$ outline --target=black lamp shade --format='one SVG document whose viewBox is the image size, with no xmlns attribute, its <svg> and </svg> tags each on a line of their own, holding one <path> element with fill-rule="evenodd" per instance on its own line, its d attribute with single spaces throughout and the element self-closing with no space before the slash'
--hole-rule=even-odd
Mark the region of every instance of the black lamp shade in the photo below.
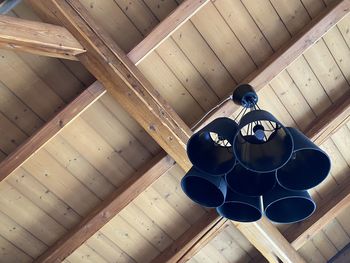
<svg viewBox="0 0 350 263">
<path fill-rule="evenodd" d="M 286 165 L 280 168 L 277 172 L 277 181 L 284 187 L 291 190 L 306 190 L 314 187 L 321 183 L 328 175 L 331 167 L 331 161 L 327 154 L 323 151 L 298 130 L 294 128 L 287 128 L 293 137 L 294 143 L 294 152 L 291 158 Z"/>
<path fill-rule="evenodd" d="M 236 164 L 232 170 L 228 173 L 227 173 L 225 178 L 229 188 L 240 194 L 250 196 L 259 196 L 269 191 L 274 187 L 276 183 L 276 179 L 275 172 L 263 173 L 259 173 L 251 171 L 246 169 L 240 164 Z"/>
<path fill-rule="evenodd" d="M 190 160 L 196 168 L 206 173 L 213 175 L 222 175 L 230 171 L 233 167 L 235 163 L 235 157 L 233 153 L 231 144 L 235 135 L 236 135 L 238 126 L 236 122 L 228 118 L 217 118 L 192 136 L 188 142 L 187 147 L 187 153 Z M 229 146 L 221 145 L 214 141 L 211 134 L 217 134 L 221 140 L 229 143 Z"/>
<path fill-rule="evenodd" d="M 253 222 L 259 220 L 262 216 L 261 197 L 254 197 L 244 196 L 236 193 L 228 188 L 225 203 L 219 207 L 217 209 L 218 214 L 222 216 L 231 220 L 242 222 Z"/>
<path fill-rule="evenodd" d="M 316 208 L 316 204 L 315 203 L 310 196 L 307 191 L 291 191 L 286 189 L 282 187 L 277 183 L 274 188 L 263 196 L 263 202 L 264 206 L 265 214 L 271 221 L 278 223 L 295 223 L 303 220 L 307 218 L 312 215 Z"/>
<path fill-rule="evenodd" d="M 281 167 L 290 159 L 294 149 L 292 137 L 288 129 L 287 129 L 269 112 L 262 110 L 255 110 L 248 113 L 242 117 L 238 127 L 239 131 L 233 142 L 233 150 L 238 162 L 244 167 L 249 170 L 260 173 L 272 172 Z M 272 124 L 269 126 L 274 126 L 275 130 L 270 134 L 267 140 L 263 140 L 264 132 L 260 130 L 254 131 L 256 135 L 244 135 L 242 130 L 248 127 L 248 125 L 260 126 L 255 123 L 267 123 Z"/>
<path fill-rule="evenodd" d="M 227 191 L 227 186 L 224 177 L 213 176 L 205 173 L 199 170 L 194 167 L 192 167 L 181 180 L 181 185 L 182 189 L 187 196 L 195 202 L 203 206 L 208 207 L 218 207 L 224 203 Z"/>
</svg>

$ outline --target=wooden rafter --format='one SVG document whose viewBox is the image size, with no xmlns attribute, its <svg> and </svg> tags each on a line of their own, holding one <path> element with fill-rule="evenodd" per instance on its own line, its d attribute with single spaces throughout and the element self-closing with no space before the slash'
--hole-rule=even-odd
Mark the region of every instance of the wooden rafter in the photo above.
<svg viewBox="0 0 350 263">
<path fill-rule="evenodd" d="M 200 10 L 203 6 L 209 2 L 209 0 L 191 0 L 189 1 L 184 1 L 170 14 L 156 27 L 152 30 L 150 34 L 128 53 L 129 59 L 137 66 L 142 60 L 162 43 L 175 31 L 182 25 L 187 21 Z"/>
<path fill-rule="evenodd" d="M 92 211 L 76 226 L 64 236 L 60 239 L 36 260 L 36 262 L 61 262 L 83 243 L 107 223 L 142 192 L 169 169 L 175 162 L 164 153 L 161 153 L 148 162 L 143 168 L 138 171 L 128 180 L 124 183 Z M 160 160 L 165 160 L 161 162 Z"/>
<path fill-rule="evenodd" d="M 0 16 L 0 48 L 15 50 L 36 54 L 60 58 L 77 59 L 74 55 L 85 52 L 85 50 L 66 28 L 50 24 L 25 20 L 8 16 Z M 82 93 L 72 102 L 52 119 L 47 122 L 43 127 L 19 147 L 0 164 L 0 182 L 28 159 L 45 144 L 51 140 L 60 130 L 60 126 L 64 127 L 77 117 L 90 105 L 105 93 L 105 89 L 99 81 L 96 81 Z M 208 1 L 198 0 L 184 2 L 167 18 L 162 22 L 139 44 L 127 54 L 130 60 L 136 65 L 149 54 L 150 50 L 153 50 L 167 38 L 181 25 L 193 16 L 199 9 L 205 5 Z M 43 6 L 38 2 L 36 2 L 36 9 Z M 55 21 L 51 15 L 50 22 Z"/>
<path fill-rule="evenodd" d="M 288 229 L 284 234 L 286 238 L 296 250 L 302 247 L 305 242 L 314 236 L 321 229 L 326 225 L 344 209 L 350 205 L 350 180 L 341 185 L 337 192 L 331 195 L 319 205 L 315 213 L 308 219 L 296 224 Z M 320 144 L 329 138 L 343 124 L 350 119 L 350 92 L 349 92 L 336 102 L 310 125 L 304 132 L 309 138 L 317 144 Z M 189 258 L 201 249 L 208 241 L 207 233 L 203 235 L 202 239 L 195 233 L 191 238 L 190 234 L 186 232 L 179 240 L 186 238 L 189 243 L 196 242 L 197 246 L 186 250 L 182 241 L 176 241 L 157 258 L 168 259 Z M 275 232 L 269 225 L 264 231 L 273 231 L 275 235 L 270 234 L 271 241 L 263 243 L 254 241 L 255 235 L 261 235 L 258 232 L 248 237 L 252 243 L 256 243 L 256 247 L 261 246 L 265 246 L 265 250 L 269 250 L 273 248 L 272 241 L 276 240 L 285 244 L 285 240 L 281 239 L 280 233 Z M 208 221 L 206 216 L 199 220 L 199 225 L 203 225 L 206 228 L 210 227 L 212 222 Z M 245 227 L 245 234 L 251 231 L 250 226 L 235 224 L 238 229 L 242 231 Z M 275 262 L 271 254 L 263 255 L 272 262 Z M 281 259 L 285 259 L 285 255 L 275 251 L 276 255 Z M 213 230 L 216 234 L 211 234 L 210 237 L 214 237 L 220 232 Z M 192 226 L 191 231 L 201 231 Z M 213 222 L 217 221 L 219 217 L 214 217 Z M 291 257 L 295 256 L 293 251 Z M 266 226 L 266 222 L 261 223 Z"/>
<path fill-rule="evenodd" d="M 326 199 L 322 200 L 314 214 L 310 218 L 292 226 L 286 231 L 285 236 L 292 244 L 294 248 L 299 249 L 310 239 L 347 207 L 350 205 L 350 179 L 340 185 L 336 192 L 328 195 Z M 320 144 L 328 138 L 350 119 L 350 92 L 347 92 L 324 113 L 319 117 L 319 121 L 311 123 L 306 135 L 310 137 L 316 144 Z"/>
<path fill-rule="evenodd" d="M 2 15 L 0 15 L 0 48 L 2 48 L 17 51 L 22 51 L 45 56 L 75 60 L 77 60 L 76 55 L 83 53 L 86 51 L 67 29 L 63 27 L 45 23 L 26 20 L 18 18 Z"/>
<path fill-rule="evenodd" d="M 309 22 L 304 28 L 270 57 L 260 68 L 253 72 L 246 78 L 241 83 L 248 83 L 253 86 L 256 92 L 257 92 L 263 88 L 280 73 L 285 69 L 316 42 L 318 40 L 335 25 L 349 13 L 350 9 L 350 0 L 344 0 L 333 3 L 316 17 Z M 227 101 L 200 125 L 202 126 L 216 118 L 224 116 L 230 116 L 235 113 L 237 106 L 230 101 Z"/>
<path fill-rule="evenodd" d="M 195 227 L 192 227 L 187 231 L 183 234 L 172 244 L 154 259 L 152 261 L 153 263 L 174 262 L 185 262 L 193 256 L 202 247 L 223 230 L 227 223 L 227 219 L 218 216 L 215 210 L 211 210 L 210 212 L 202 216 L 202 218 L 197 222 Z"/>
<path fill-rule="evenodd" d="M 309 39 L 309 43 L 306 44 L 310 46 L 312 43 L 311 44 Z M 330 25 L 326 25 L 329 26 L 330 29 L 331 24 L 328 24 Z M 335 9 L 337 10 L 336 7 Z M 335 19 L 337 19 L 336 17 Z M 343 0 L 343 2 L 344 2 L 344 1 Z M 339 10 L 338 9 L 338 11 L 339 11 Z M 324 33 L 324 32 L 323 31 L 323 33 Z M 311 42 L 312 42 L 312 41 L 311 40 Z M 295 59 L 295 58 L 294 57 L 294 59 Z M 265 72 L 266 72 L 266 71 L 265 70 Z M 276 75 L 277 75 L 277 74 L 276 73 Z M 274 77 L 274 76 L 273 75 L 273 77 Z M 227 112 L 226 113 L 227 115 Z"/>
<path fill-rule="evenodd" d="M 290 244 L 274 225 L 269 222 L 267 218 L 263 217 L 262 219 L 258 221 L 251 224 L 243 224 L 233 223 L 243 234 L 244 232 L 246 237 L 252 244 L 256 244 L 256 248 L 260 251 L 271 251 L 267 254 L 263 254 L 264 256 L 269 262 L 278 263 L 281 261 L 285 263 L 305 262 L 303 258 L 299 255 L 297 251 L 293 249 L 290 249 Z"/>
<path fill-rule="evenodd" d="M 30 137 L 5 159 L 0 164 L 0 182 L 4 179 L 20 166 L 34 154 L 38 151 L 65 127 L 81 114 L 86 109 L 105 93 L 105 89 L 98 83 L 94 83 L 84 91 L 75 99 L 50 120 L 34 134 Z"/>
<path fill-rule="evenodd" d="M 176 114 L 167 103 L 154 89 L 135 66 L 112 40 L 96 25 L 82 5 L 77 1 L 70 0 L 64 1 L 49 0 L 51 1 L 40 1 L 49 11 L 57 17 L 62 24 L 68 28 L 71 32 L 87 50 L 87 52 L 79 55 L 79 59 L 86 68 L 92 72 L 95 76 L 106 88 L 111 94 L 129 113 L 186 172 L 191 167 L 186 152 L 186 144 L 191 134 L 190 130 Z M 270 257 L 271 251 L 262 251 L 263 254 Z M 284 246 L 283 249 L 294 250 L 291 246 Z M 50 255 L 47 255 L 42 261 L 47 261 Z M 256 228 L 257 232 L 261 233 L 260 229 Z M 60 251 L 64 250 L 62 245 Z M 291 254 L 286 251 L 285 254 Z M 301 260 L 295 262 L 304 262 Z"/>
<path fill-rule="evenodd" d="M 103 85 L 107 90 L 119 103 L 153 138 L 183 169 L 188 170 L 191 166 L 186 154 L 185 146 L 191 134 L 190 130 L 170 106 L 150 84 L 126 55 L 102 29 L 95 23 L 86 10 L 78 1 L 33 1 L 33 4 L 40 2 L 57 17 L 62 24 L 68 28 L 88 52 L 78 55 L 80 61 Z"/>
</svg>

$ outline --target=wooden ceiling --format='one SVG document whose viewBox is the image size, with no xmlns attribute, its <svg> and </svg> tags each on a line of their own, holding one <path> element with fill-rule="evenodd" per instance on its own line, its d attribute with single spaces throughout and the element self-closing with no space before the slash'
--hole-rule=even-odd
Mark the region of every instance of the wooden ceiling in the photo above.
<svg viewBox="0 0 350 263">
<path fill-rule="evenodd" d="M 26 0 L 0 20 L 0 179 L 0 262 L 182 262 L 259 262 L 265 259 L 271 262 L 326 262 L 350 242 L 350 178 L 350 19 L 350 1 L 296 0 L 189 0 L 183 1 L 163 0 Z M 238 224 L 218 217 L 214 211 L 197 206 L 183 194 L 179 182 L 190 165 L 185 152 L 185 145 L 191 133 L 190 127 L 195 129 L 217 116 L 235 116 L 237 108 L 232 102 L 225 102 L 208 118 L 198 124 L 202 116 L 230 94 L 237 84 L 242 82 L 251 83 L 259 93 L 259 105 L 270 111 L 287 126 L 297 127 L 329 154 L 332 160 L 331 176 L 310 192 L 318 205 L 315 214 L 306 221 L 292 225 L 274 225 L 265 220 L 250 224 Z"/>
</svg>

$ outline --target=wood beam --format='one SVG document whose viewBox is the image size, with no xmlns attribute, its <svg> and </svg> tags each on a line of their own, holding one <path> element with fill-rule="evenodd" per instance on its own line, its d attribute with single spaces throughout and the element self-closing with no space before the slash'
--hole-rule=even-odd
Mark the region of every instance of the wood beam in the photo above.
<svg viewBox="0 0 350 263">
<path fill-rule="evenodd" d="M 106 88 L 111 94 L 129 113 L 158 143 L 186 172 L 191 166 L 186 153 L 186 144 L 192 132 L 158 93 L 108 35 L 96 25 L 84 7 L 77 0 L 69 0 L 63 1 L 52 0 L 40 2 L 63 23 L 88 51 L 79 55 L 79 59 L 82 63 Z M 51 254 L 47 254 L 42 260 L 46 262 L 51 262 L 49 258 Z M 64 253 L 65 247 L 59 244 L 58 251 Z M 264 255 L 270 254 L 270 251 L 262 251 Z M 283 248 L 293 250 L 291 246 Z M 286 251 L 285 254 L 291 254 Z"/>
<path fill-rule="evenodd" d="M 177 262 L 185 262 L 192 258 L 200 248 L 204 247 L 210 240 L 222 231 L 227 225 L 227 219 L 217 216 L 215 208 L 201 217 L 198 222 L 183 234 L 172 244 L 154 259 L 153 258 L 152 263 Z"/>
<path fill-rule="evenodd" d="M 254 243 L 256 247 L 263 255 L 269 262 L 277 263 L 281 262 L 288 263 L 305 262 L 305 260 L 300 256 L 296 250 L 291 249 L 291 245 L 273 224 L 270 223 L 267 218 L 263 217 L 262 219 L 256 222 L 249 224 L 240 224 L 235 222 L 233 223 L 245 236 L 253 245 Z M 266 253 L 267 250 L 270 253 Z"/>
<path fill-rule="evenodd" d="M 331 24 L 323 23 L 322 24 L 320 20 L 320 27 L 319 29 L 315 34 L 319 31 L 320 37 L 331 27 Z M 258 74 L 263 74 L 267 80 L 267 82 L 272 79 L 269 71 L 265 69 L 261 72 Z M 333 24 L 335 24 L 338 20 L 336 19 L 339 19 L 344 16 L 344 14 L 342 15 L 333 15 Z M 306 48 L 311 45 L 312 45 L 312 40 L 309 40 L 305 42 L 307 44 L 303 47 Z M 233 112 L 231 113 L 228 111 L 223 110 L 225 112 L 220 116 L 224 115 L 225 116 L 230 116 Z M 276 68 L 274 69 L 278 71 L 274 76 L 275 76 L 285 68 L 281 68 L 275 67 Z M 290 63 L 300 55 L 300 53 L 298 56 L 298 52 L 294 52 L 296 53 L 291 53 L 297 56 L 293 59 L 289 59 Z M 297 47 L 294 41 L 293 43 L 288 47 L 292 49 Z M 336 8 L 340 8 L 337 6 L 333 8 L 339 11 L 335 13 L 337 14 L 341 14 L 341 12 Z M 198 242 L 196 242 L 196 247 L 200 247 L 200 238 Z M 322 31 L 323 27 L 329 28 L 325 31 Z M 232 104 L 228 109 L 232 111 Z M 326 13 L 325 15 L 327 17 L 324 19 L 329 18 Z M 196 233 L 200 233 L 200 229 L 196 231 L 198 232 Z M 186 239 L 191 240 L 190 236 Z M 334 13 L 334 9 L 330 10 Z M 202 236 L 205 238 L 206 234 Z M 282 56 L 283 54 L 284 53 L 279 54 Z M 271 63 L 273 62 L 275 61 L 271 61 Z M 344 0 L 342 3 L 345 2 Z M 343 6 L 340 7 L 343 8 Z M 221 111 L 223 111 L 222 108 Z"/>
<path fill-rule="evenodd" d="M 191 166 L 186 153 L 186 144 L 192 132 L 170 106 L 151 85 L 126 55 L 114 42 L 92 19 L 85 8 L 76 0 L 59 1 L 52 0 L 48 1 L 30 1 L 34 5 L 39 2 L 46 7 L 48 11 L 55 15 L 58 19 L 78 40 L 88 52 L 77 55 L 80 61 L 103 85 L 107 90 L 118 102 L 153 138 L 184 170 L 188 170 Z"/>
<path fill-rule="evenodd" d="M 350 205 L 350 180 L 347 180 L 338 187 L 337 191 L 332 193 L 319 203 L 316 211 L 311 217 L 288 228 L 285 233 L 286 238 L 290 241 L 295 249 L 299 249 L 301 247 L 347 207 Z M 320 116 L 318 121 L 311 123 L 306 135 L 310 137 L 316 144 L 320 144 L 328 138 L 350 119 L 350 92 L 347 92 L 324 113 Z"/>
<path fill-rule="evenodd" d="M 227 114 L 227 115 L 232 115 L 227 113 L 226 111 L 225 116 Z M 339 18 L 339 16 L 334 19 L 338 19 Z M 196 243 L 198 247 L 198 242 Z M 263 72 L 267 72 L 266 70 L 264 71 Z M 328 24 L 328 26 L 331 24 Z M 297 53 L 295 53 L 295 56 Z M 311 44 L 309 44 L 310 46 Z M 279 69 L 281 71 L 281 69 Z M 329 28 L 327 29 L 328 30 Z M 262 72 L 261 73 L 262 74 Z M 309 40 L 310 41 L 310 40 Z M 306 43 L 307 43 L 307 42 Z M 309 42 L 310 43 L 310 42 Z M 294 58 L 295 59 L 295 58 Z M 265 73 L 266 74 L 266 73 Z M 276 75 L 277 75 L 277 74 Z M 271 77 L 270 77 L 271 78 Z M 205 236 L 205 235 L 204 235 Z"/>
<path fill-rule="evenodd" d="M 76 226 L 40 256 L 35 262 L 61 262 L 88 239 L 107 223 L 142 192 L 169 169 L 173 166 L 174 161 L 163 152 L 155 157 L 139 170 L 128 180 L 124 183 L 92 211 Z"/>
<path fill-rule="evenodd" d="M 47 143 L 58 133 L 82 113 L 92 104 L 105 93 L 105 89 L 98 83 L 94 83 L 85 90 L 75 99 L 63 109 L 23 143 L 13 152 L 4 159 L 0 164 L 0 182 L 4 179 L 44 146 Z"/>
<path fill-rule="evenodd" d="M 259 68 L 242 81 L 242 83 L 248 83 L 253 86 L 256 92 L 257 92 L 263 88 L 280 73 L 284 70 L 316 42 L 327 32 L 349 13 L 350 7 L 350 0 L 343 0 L 341 1 L 336 1 L 328 7 L 316 17 L 309 22 L 300 32 L 291 38 L 291 40 L 284 45 L 277 51 Z M 225 103 L 218 109 L 201 123 L 200 127 L 219 117 L 226 116 L 230 116 L 235 113 L 238 107 L 230 101 Z"/>
<path fill-rule="evenodd" d="M 295 224 L 289 228 L 283 233 L 285 237 L 292 245 L 296 250 L 300 249 L 303 245 L 320 231 L 324 227 L 329 223 L 347 207 L 350 205 L 350 180 L 340 185 L 340 186 L 337 190 L 319 203 L 315 212 L 311 217 L 301 222 Z M 315 120 L 305 130 L 305 134 L 316 144 L 320 145 L 337 131 L 341 126 L 350 120 L 350 92 L 347 92 L 337 101 Z M 204 234 L 202 246 L 200 241 L 197 235 L 195 238 L 198 246 L 194 249 L 192 248 L 188 251 L 193 255 L 208 243 L 208 238 Z M 176 241 L 172 245 L 172 247 L 177 247 L 178 252 L 173 255 L 174 258 L 182 256 L 181 247 L 181 243 Z M 259 239 L 259 242 L 255 242 L 254 236 L 260 233 L 254 233 L 256 234 L 251 236 L 251 242 L 255 243 L 255 247 L 259 248 L 262 239 Z M 270 262 L 274 262 L 275 258 L 269 253 L 264 255 Z M 252 230 L 244 229 L 238 225 L 238 229 L 245 232 L 245 237 Z M 169 248 L 162 253 L 169 255 L 171 249 Z M 272 244 L 265 243 L 266 247 L 273 247 Z M 281 239 L 280 234 L 276 233 L 279 241 Z M 282 260 L 283 256 L 276 254 Z M 216 233 L 210 236 L 215 237 Z M 292 256 L 295 254 L 292 250 Z M 208 226 L 211 222 L 207 222 Z M 271 233 L 269 237 L 273 237 Z M 191 240 L 189 236 L 186 237 Z M 257 258 L 256 260 L 260 262 Z"/>
<path fill-rule="evenodd" d="M 40 54 L 55 57 L 59 56 L 53 49 L 56 46 L 62 47 L 62 53 L 66 45 L 61 44 L 54 39 L 67 39 L 67 43 L 71 43 L 72 49 L 77 49 L 76 53 L 68 52 L 69 58 L 76 60 L 75 55 L 86 51 L 69 32 L 63 27 L 45 23 L 24 20 L 7 16 L 0 16 L 0 48 L 14 49 L 26 45 L 25 51 L 30 53 L 39 54 L 41 48 L 31 44 L 25 44 L 34 42 L 38 45 L 42 43 L 52 50 L 45 49 L 49 53 Z M 55 136 L 59 131 L 82 113 L 90 105 L 105 93 L 105 89 L 99 81 L 96 81 L 59 113 L 53 119 L 49 121 L 37 132 L 33 135 L 4 160 L 0 164 L 0 181 L 6 178 L 9 174 L 15 170 Z M 197 0 L 190 0 L 183 3 L 172 13 L 170 18 L 165 19 L 166 24 L 172 24 L 168 28 L 161 22 L 140 44 L 126 55 L 136 64 L 150 53 L 146 49 L 152 47 L 152 50 L 162 42 L 181 25 L 197 12 L 201 8 L 209 1 Z M 5 46 L 4 42 L 7 38 L 7 43 L 12 39 L 18 41 L 15 46 L 9 43 Z M 37 2 L 41 11 L 44 6 Z M 49 21 L 55 21 L 51 15 Z M 29 49 L 28 46 L 32 46 L 33 50 Z M 64 58 L 68 58 L 63 53 Z M 77 47 L 73 46 L 75 42 Z M 160 162 L 164 160 L 161 157 Z M 170 162 L 164 161 L 164 164 Z"/>
<path fill-rule="evenodd" d="M 73 60 L 77 60 L 76 55 L 83 53 L 86 51 L 67 29 L 63 27 L 45 23 L 26 20 L 10 16 L 0 15 L 0 48 L 16 51 L 22 51 L 45 56 L 68 59 Z"/>
<path fill-rule="evenodd" d="M 128 56 L 131 61 L 136 65 L 137 65 L 170 36 L 174 32 L 194 15 L 206 4 L 211 0 L 187 0 L 182 2 L 179 6 L 151 31 L 151 33 L 144 38 L 140 43 L 129 52 Z"/>
</svg>

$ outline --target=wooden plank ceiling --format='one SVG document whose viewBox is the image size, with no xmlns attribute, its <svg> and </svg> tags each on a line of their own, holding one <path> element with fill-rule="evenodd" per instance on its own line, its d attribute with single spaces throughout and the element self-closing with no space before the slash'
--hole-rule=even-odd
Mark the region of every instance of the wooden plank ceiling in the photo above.
<svg viewBox="0 0 350 263">
<path fill-rule="evenodd" d="M 0 184 L 0 262 L 32 262 L 73 229 L 89 214 L 128 184 L 149 164 L 164 157 L 158 145 L 112 97 L 102 90 L 88 108 L 79 108 L 79 114 L 66 128 L 58 127 L 48 138 L 59 132 L 53 139 L 28 153 L 19 168 L 1 175 L 4 179 Z M 155 88 L 170 104 L 187 125 L 193 126 L 201 116 L 229 94 L 237 84 L 261 66 L 280 48 L 285 45 L 332 2 L 320 0 L 260 0 L 217 0 L 207 2 L 191 19 L 183 24 L 137 65 L 139 69 Z M 210 216 L 210 212 L 194 204 L 182 192 L 179 183 L 184 174 L 183 169 L 169 160 L 170 169 L 154 177 L 159 179 L 137 196 L 115 216 L 82 245 L 66 258 L 64 262 L 151 262 L 165 251 L 203 218 Z M 16 154 L 20 145 L 37 131 L 77 96 L 93 83 L 94 79 L 78 62 L 51 58 L 0 49 L 0 159 Z M 280 74 L 259 91 L 260 106 L 272 112 L 285 125 L 307 130 L 312 122 L 324 120 L 323 113 L 339 104 L 339 99 L 349 98 L 350 68 L 350 15 L 348 15 Z M 332 171 L 327 180 L 311 192 L 318 205 L 324 209 L 314 216 L 323 219 L 322 224 L 311 224 L 313 217 L 306 223 L 278 226 L 286 238 L 307 262 L 325 262 L 350 242 L 350 211 L 348 207 L 350 151 L 350 123 L 347 119 L 348 113 L 344 111 L 342 121 L 330 127 L 331 136 L 317 140 L 332 159 Z M 125 52 L 129 52 L 179 5 L 181 1 L 169 0 L 80 0 L 93 18 Z M 189 262 L 257 262 L 261 253 L 231 224 L 224 223 L 194 253 Z M 9 15 L 35 21 L 41 20 L 26 3 L 21 3 Z M 334 217 L 326 212 L 334 206 L 325 208 L 331 199 L 341 202 Z M 349 105 L 345 99 L 343 110 Z M 309 229 L 309 234 L 298 233 Z"/>
</svg>

